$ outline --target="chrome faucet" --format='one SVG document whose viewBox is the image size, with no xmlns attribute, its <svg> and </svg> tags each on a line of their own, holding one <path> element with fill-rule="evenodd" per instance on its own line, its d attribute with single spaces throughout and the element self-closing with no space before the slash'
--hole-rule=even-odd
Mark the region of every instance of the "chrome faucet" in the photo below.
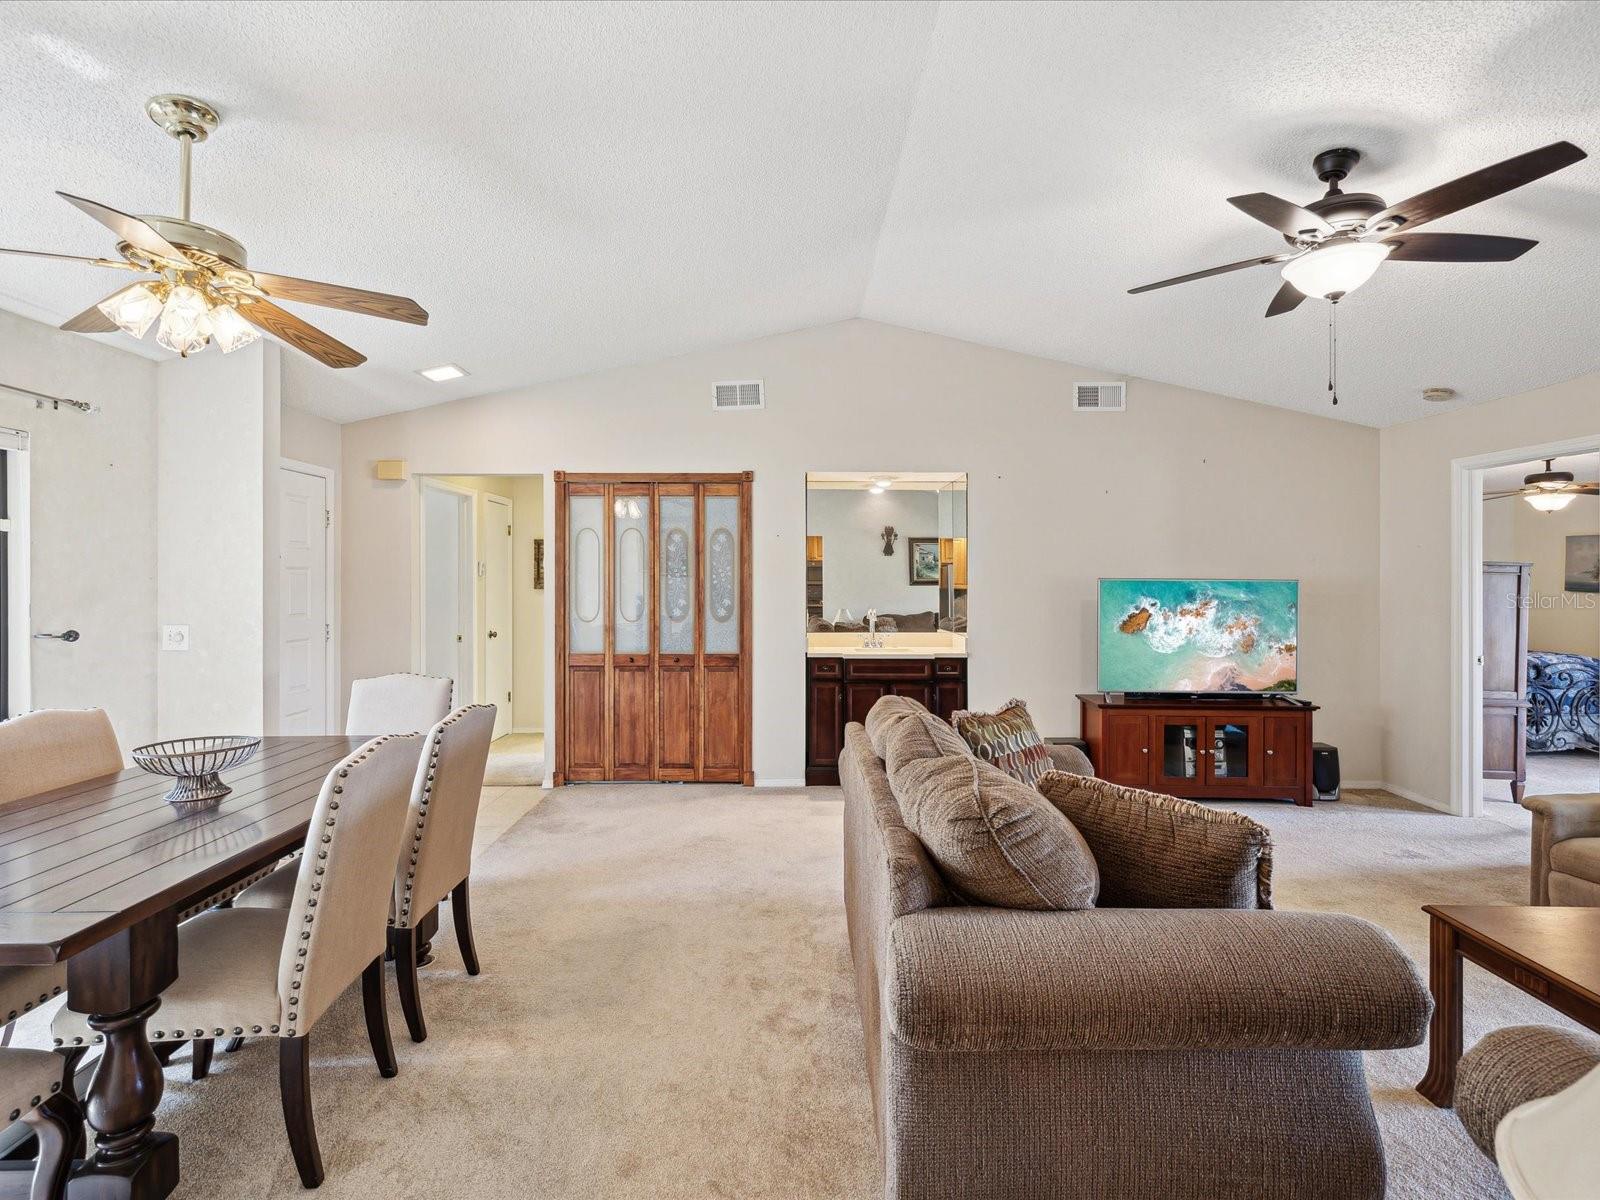
<svg viewBox="0 0 1600 1200">
<path fill-rule="evenodd" d="M 865 617 L 868 627 L 868 632 L 863 644 L 863 649 L 874 649 L 883 647 L 883 641 L 876 628 L 877 616 L 875 607 L 868 609 Z"/>
</svg>

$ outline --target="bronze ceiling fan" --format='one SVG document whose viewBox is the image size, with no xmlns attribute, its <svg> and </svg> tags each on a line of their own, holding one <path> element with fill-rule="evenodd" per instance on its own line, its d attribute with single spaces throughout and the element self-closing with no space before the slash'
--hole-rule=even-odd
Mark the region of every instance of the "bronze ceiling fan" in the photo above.
<svg viewBox="0 0 1600 1200">
<path fill-rule="evenodd" d="M 1343 148 L 1324 151 L 1312 161 L 1318 178 L 1329 185 L 1326 194 L 1302 207 L 1265 192 L 1232 197 L 1229 203 L 1279 232 L 1291 249 L 1195 272 L 1130 289 L 1131 295 L 1259 265 L 1282 265 L 1283 283 L 1265 311 L 1268 318 L 1293 310 L 1308 296 L 1337 301 L 1368 280 L 1384 261 L 1439 262 L 1497 262 L 1515 259 L 1538 243 L 1522 238 L 1451 233 L 1417 233 L 1424 224 L 1525 185 L 1587 157 L 1585 151 L 1563 140 L 1473 172 L 1392 206 L 1370 193 L 1344 193 L 1339 186 L 1360 161 L 1359 151 Z"/>
<path fill-rule="evenodd" d="M 56 193 L 115 233 L 119 258 L 98 258 L 0 247 L 0 253 L 76 262 L 156 276 L 128 285 L 60 326 L 65 330 L 83 333 L 125 332 L 138 339 L 159 319 L 157 342 L 185 357 L 215 340 L 225 354 L 255 340 L 263 330 L 332 368 L 354 367 L 366 361 L 365 356 L 270 301 L 267 297 L 334 308 L 424 326 L 429 314 L 410 298 L 249 269 L 244 245 L 228 234 L 190 220 L 190 173 L 192 145 L 205 140 L 220 120 L 213 107 L 192 97 L 171 94 L 153 97 L 145 107 L 150 118 L 181 145 L 179 216 L 134 216 L 96 202 L 62 192 Z"/>
<path fill-rule="evenodd" d="M 1484 494 L 1484 500 L 1517 497 L 1524 498 L 1532 507 L 1544 512 L 1558 511 L 1566 507 L 1574 497 L 1581 495 L 1600 495 L 1600 482 L 1575 482 L 1575 476 L 1571 471 L 1553 470 L 1553 459 L 1544 459 L 1544 470 L 1525 475 L 1522 488 Z"/>
</svg>

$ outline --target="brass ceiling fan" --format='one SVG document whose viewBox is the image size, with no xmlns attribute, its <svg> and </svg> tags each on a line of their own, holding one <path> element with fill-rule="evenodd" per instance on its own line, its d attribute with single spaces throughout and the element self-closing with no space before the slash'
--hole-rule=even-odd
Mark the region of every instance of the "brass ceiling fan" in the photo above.
<svg viewBox="0 0 1600 1200">
<path fill-rule="evenodd" d="M 181 146 L 179 216 L 134 216 L 102 204 L 62 192 L 56 193 L 115 233 L 119 258 L 97 258 L 0 247 L 0 253 L 76 262 L 156 276 L 126 286 L 63 324 L 63 330 L 84 333 L 125 332 L 138 339 L 159 319 L 157 343 L 185 357 L 215 340 L 224 354 L 255 341 L 264 330 L 331 368 L 353 367 L 365 362 L 367 357 L 273 303 L 268 297 L 334 308 L 425 326 L 429 314 L 410 298 L 249 269 L 244 245 L 228 234 L 190 220 L 191 150 L 217 127 L 220 117 L 210 105 L 189 96 L 166 94 L 148 100 L 146 113 Z"/>
<path fill-rule="evenodd" d="M 1579 483 L 1572 472 L 1552 470 L 1554 459 L 1545 459 L 1545 470 L 1525 475 L 1523 486 L 1514 490 L 1484 494 L 1484 500 L 1515 497 L 1522 497 L 1535 509 L 1545 512 L 1554 512 L 1565 508 L 1574 497 L 1581 495 L 1600 495 L 1600 483 L 1592 482 Z"/>
</svg>

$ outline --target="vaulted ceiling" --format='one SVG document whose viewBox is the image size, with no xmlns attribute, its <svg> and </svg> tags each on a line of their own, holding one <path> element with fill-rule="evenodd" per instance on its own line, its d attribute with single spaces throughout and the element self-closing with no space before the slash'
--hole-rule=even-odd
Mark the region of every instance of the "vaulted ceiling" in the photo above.
<svg viewBox="0 0 1600 1200">
<path fill-rule="evenodd" d="M 96 255 L 111 249 L 105 231 L 52 194 L 58 188 L 142 214 L 174 209 L 177 149 L 142 114 L 147 95 L 187 90 L 219 108 L 223 127 L 195 153 L 194 218 L 240 237 L 260 269 L 414 295 L 433 315 L 426 329 L 288 305 L 370 356 L 367 366 L 337 373 L 286 354 L 296 404 L 343 421 L 862 316 L 1082 364 L 1380 426 L 1426 414 L 1422 387 L 1452 386 L 1466 405 L 1600 369 L 1600 121 L 1600 6 L 1580 4 L 1129 4 L 853 3 L 812 4 L 154 3 L 35 5 L 0 0 L 0 244 Z M 1396 200 L 1511 155 L 1567 137 L 1596 157 L 1437 224 L 1440 229 L 1538 238 L 1542 244 L 1512 264 L 1390 264 L 1340 307 L 1341 406 L 1326 401 L 1326 305 L 1263 319 L 1278 276 L 1265 266 L 1136 297 L 1129 286 L 1282 248 L 1276 234 L 1225 204 L 1227 195 L 1266 190 L 1302 203 L 1322 193 L 1309 161 L 1321 149 L 1350 144 L 1365 156 L 1348 186 Z M 0 307 L 59 322 L 120 285 L 121 278 L 89 267 L 0 256 Z M 413 371 L 451 360 L 470 377 L 433 385 Z"/>
</svg>

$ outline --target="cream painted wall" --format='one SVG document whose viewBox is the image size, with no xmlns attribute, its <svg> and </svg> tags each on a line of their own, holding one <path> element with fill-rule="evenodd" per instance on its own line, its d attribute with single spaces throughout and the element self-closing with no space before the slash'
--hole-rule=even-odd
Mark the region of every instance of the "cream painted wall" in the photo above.
<svg viewBox="0 0 1600 1200">
<path fill-rule="evenodd" d="M 341 425 L 285 405 L 280 405 L 281 453 L 283 457 L 336 470 L 340 466 L 342 431 Z"/>
<path fill-rule="evenodd" d="M 1347 780 L 1380 778 L 1377 615 L 1378 433 L 1373 429 L 1134 379 L 1126 414 L 1074 414 L 1069 409 L 1073 381 L 1107 377 L 1092 370 L 862 320 L 852 320 L 650 364 L 345 425 L 345 677 L 404 668 L 413 661 L 416 617 L 412 573 L 416 484 L 382 485 L 369 477 L 375 458 L 406 458 L 414 472 L 540 473 L 546 476 L 546 511 L 550 513 L 554 470 L 720 471 L 754 469 L 754 766 L 762 781 L 799 780 L 803 761 L 804 474 L 808 470 L 968 471 L 971 475 L 971 699 L 976 708 L 1026 696 L 1045 733 L 1071 733 L 1078 727 L 1076 693 L 1095 680 L 1095 580 L 1102 575 L 1290 576 L 1302 579 L 1302 688 L 1320 706 L 1316 737 L 1340 745 Z M 713 380 L 765 378 L 767 410 L 716 414 L 709 403 Z M 553 705 L 553 679 L 545 679 L 545 709 Z"/>
<path fill-rule="evenodd" d="M 162 650 L 158 653 L 157 722 L 161 736 L 261 731 L 265 728 L 265 696 L 276 693 L 275 663 L 268 662 L 267 647 L 275 647 L 275 588 L 265 588 L 268 560 L 275 548 L 275 505 L 267 502 L 279 449 L 278 346 L 264 341 L 226 356 L 210 353 L 162 362 L 157 369 L 157 623 L 189 625 L 191 648 L 185 652 Z"/>
<path fill-rule="evenodd" d="M 1442 808 L 1451 806 L 1451 462 L 1456 459 L 1579 438 L 1600 439 L 1600 376 L 1596 374 L 1380 431 L 1380 582 L 1378 635 L 1384 779 L 1406 794 Z"/>
<path fill-rule="evenodd" d="M 1566 538 L 1570 536 L 1600 534 L 1600 498 L 1578 497 L 1558 512 L 1542 513 L 1516 498 L 1485 501 L 1484 558 L 1533 563 L 1531 578 L 1533 594 L 1529 615 L 1529 649 L 1600 657 L 1600 594 L 1565 591 Z"/>
<path fill-rule="evenodd" d="M 75 644 L 30 639 L 18 649 L 32 658 L 32 707 L 105 707 L 125 750 L 153 739 L 156 732 L 156 363 L 102 342 L 0 311 L 0 381 L 97 405 L 99 413 L 35 408 L 33 400 L 0 390 L 0 425 L 30 433 L 32 630 L 57 632 L 76 627 L 83 637 Z"/>
<path fill-rule="evenodd" d="M 512 501 L 512 595 L 515 632 L 513 643 L 513 705 L 511 729 L 542 730 L 543 663 L 543 593 L 532 589 L 532 538 L 543 536 L 543 480 L 539 477 L 443 475 L 434 477 L 474 493 L 478 535 L 477 560 L 481 563 L 485 556 L 483 547 L 489 530 L 484 495 L 492 494 Z M 499 703 L 494 697 L 481 697 L 481 683 L 484 678 L 485 648 L 481 640 L 476 648 L 475 673 L 480 685 L 480 698 Z M 479 629 L 483 627 L 487 599 L 480 585 L 476 590 L 476 618 Z"/>
</svg>

